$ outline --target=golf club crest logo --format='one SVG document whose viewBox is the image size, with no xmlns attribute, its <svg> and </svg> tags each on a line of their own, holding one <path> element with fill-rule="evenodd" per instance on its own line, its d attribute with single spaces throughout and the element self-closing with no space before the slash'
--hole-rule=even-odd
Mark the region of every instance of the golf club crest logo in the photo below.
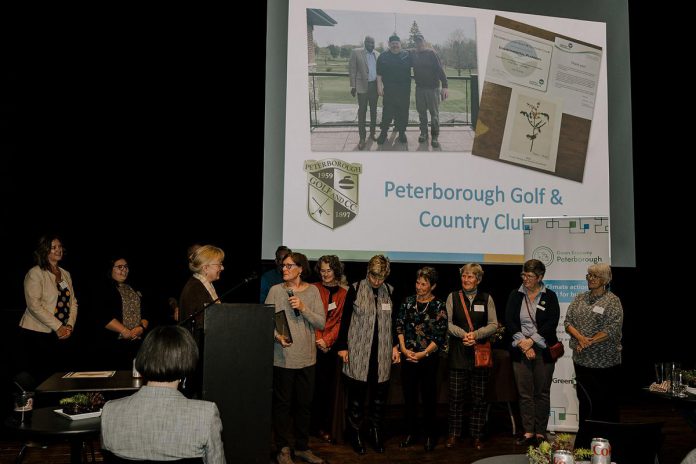
<svg viewBox="0 0 696 464">
<path fill-rule="evenodd" d="M 358 201 L 359 185 L 359 177 L 362 172 L 362 165 L 358 163 L 350 163 L 337 159 L 326 159 L 322 160 L 305 160 L 304 169 L 307 174 L 308 191 L 307 210 L 309 217 L 316 222 L 333 230 L 348 223 L 357 216 L 359 209 Z"/>
</svg>

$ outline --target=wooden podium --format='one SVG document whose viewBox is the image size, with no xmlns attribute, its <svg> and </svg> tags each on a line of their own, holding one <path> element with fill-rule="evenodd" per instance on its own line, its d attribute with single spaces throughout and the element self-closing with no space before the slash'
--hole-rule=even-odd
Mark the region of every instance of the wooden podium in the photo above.
<svg viewBox="0 0 696 464">
<path fill-rule="evenodd" d="M 274 309 L 273 305 L 251 304 L 215 304 L 205 310 L 205 335 L 203 359 L 203 399 L 216 402 L 220 412 L 223 426 L 222 435 L 227 463 L 259 463 L 268 464 L 271 446 L 272 426 L 271 420 L 274 334 Z"/>
</svg>

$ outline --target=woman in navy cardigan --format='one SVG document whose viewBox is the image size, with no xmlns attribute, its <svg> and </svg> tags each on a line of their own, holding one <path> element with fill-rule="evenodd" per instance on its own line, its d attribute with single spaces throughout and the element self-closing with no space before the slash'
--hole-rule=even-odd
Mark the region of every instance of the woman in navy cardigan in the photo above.
<svg viewBox="0 0 696 464">
<path fill-rule="evenodd" d="M 549 352 L 549 347 L 558 342 L 556 332 L 560 314 L 558 299 L 555 293 L 544 285 L 542 280 L 545 273 L 545 266 L 540 260 L 532 259 L 524 263 L 522 275 L 522 285 L 509 295 L 506 307 L 506 326 L 513 339 L 511 346 L 511 354 L 513 362 L 513 369 L 520 399 L 520 409 L 524 431 L 524 435 L 517 440 L 517 444 L 528 446 L 546 439 L 545 435 L 550 409 L 550 390 L 555 363 Z"/>
</svg>

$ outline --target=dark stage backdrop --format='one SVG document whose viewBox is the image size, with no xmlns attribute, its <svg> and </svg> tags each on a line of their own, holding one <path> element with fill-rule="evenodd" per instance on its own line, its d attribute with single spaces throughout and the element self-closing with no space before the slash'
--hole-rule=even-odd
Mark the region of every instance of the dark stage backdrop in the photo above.
<svg viewBox="0 0 696 464">
<path fill-rule="evenodd" d="M 101 308 L 91 289 L 108 276 L 107 258 L 123 251 L 130 261 L 133 284 L 146 295 L 159 320 L 167 320 L 167 297 L 177 297 L 188 275 L 185 250 L 193 242 L 213 243 L 226 250 L 225 270 L 216 286 L 222 291 L 270 263 L 260 262 L 263 147 L 265 1 L 246 5 L 242 20 L 251 22 L 258 32 L 241 37 L 226 11 L 151 12 L 92 22 L 63 21 L 29 25 L 7 48 L 21 51 L 22 59 L 0 67 L 0 234 L 4 257 L 0 272 L 0 315 L 6 323 L 1 340 L 3 392 L 12 369 L 14 327 L 24 305 L 22 285 L 37 238 L 48 230 L 58 231 L 69 250 L 63 264 L 72 273 L 81 310 L 75 333 L 87 345 L 89 333 L 100 330 L 93 321 Z M 677 204 L 688 205 L 691 195 L 681 197 L 677 186 L 687 182 L 688 170 L 678 168 L 687 155 L 665 156 L 690 151 L 685 140 L 694 129 L 675 117 L 678 99 L 657 90 L 655 62 L 646 70 L 644 51 L 662 24 L 672 24 L 675 19 L 638 2 L 630 2 L 631 24 L 635 162 L 637 269 L 616 269 L 613 288 L 625 304 L 625 382 L 634 388 L 651 381 L 653 360 L 681 359 L 685 364 L 693 363 L 691 335 L 688 273 L 677 272 L 675 264 L 688 249 L 688 228 L 678 226 Z M 488 266 L 482 287 L 491 291 L 500 310 L 509 291 L 519 284 L 518 266 Z M 395 264 L 390 281 L 410 292 L 416 264 Z M 438 266 L 443 278 L 438 290 L 441 297 L 458 284 L 456 266 Z M 256 302 L 258 281 L 229 296 L 228 302 Z M 76 368 L 98 364 L 99 353 L 85 348 L 75 358 Z M 348 263 L 350 280 L 364 277 L 365 263 Z M 648 12 L 651 16 L 651 34 L 642 33 Z"/>
</svg>

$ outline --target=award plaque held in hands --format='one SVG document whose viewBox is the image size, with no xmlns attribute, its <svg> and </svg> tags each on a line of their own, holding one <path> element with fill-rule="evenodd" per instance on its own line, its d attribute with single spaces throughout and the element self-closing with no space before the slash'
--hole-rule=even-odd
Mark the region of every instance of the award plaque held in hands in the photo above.
<svg viewBox="0 0 696 464">
<path fill-rule="evenodd" d="M 288 343 L 292 343 L 292 336 L 290 330 L 286 313 L 284 310 L 282 310 L 275 313 L 275 330 L 281 335 L 285 337 Z"/>
</svg>

